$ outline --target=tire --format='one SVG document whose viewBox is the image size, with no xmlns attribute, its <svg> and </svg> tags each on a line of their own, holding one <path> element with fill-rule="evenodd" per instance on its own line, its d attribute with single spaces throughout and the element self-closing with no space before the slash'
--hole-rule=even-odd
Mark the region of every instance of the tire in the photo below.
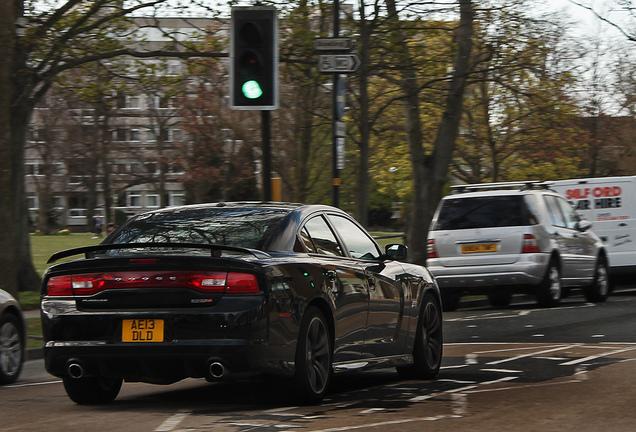
<svg viewBox="0 0 636 432">
<path fill-rule="evenodd" d="M 536 292 L 536 296 L 539 306 L 546 308 L 555 307 L 559 305 L 562 295 L 563 289 L 560 274 L 560 270 L 555 260 L 553 258 L 550 262 L 547 272 L 542 281 L 537 287 Z"/>
<path fill-rule="evenodd" d="M 592 284 L 584 288 L 584 294 L 586 299 L 590 302 L 598 303 L 599 302 L 604 302 L 609 294 L 610 290 L 609 273 L 606 259 L 602 257 L 597 260 L 594 280 Z"/>
<path fill-rule="evenodd" d="M 296 369 L 292 384 L 291 395 L 296 403 L 307 405 L 319 403 L 324 397 L 330 384 L 333 375 L 332 364 L 333 354 L 332 343 L 328 325 L 323 314 L 318 308 L 311 306 L 306 311 L 300 328 L 295 359 Z"/>
<path fill-rule="evenodd" d="M 105 404 L 113 402 L 119 394 L 123 381 L 122 379 L 97 377 L 73 378 L 64 376 L 63 381 L 64 387 L 69 398 L 74 402 L 80 405 L 90 405 Z"/>
<path fill-rule="evenodd" d="M 24 353 L 25 337 L 22 325 L 18 317 L 11 313 L 7 313 L 0 318 L 0 384 L 9 384 L 15 382 L 21 373 L 24 361 Z"/>
<path fill-rule="evenodd" d="M 488 297 L 490 305 L 494 307 L 505 307 L 510 305 L 512 297 L 512 293 L 500 290 L 495 290 L 488 293 Z"/>
<path fill-rule="evenodd" d="M 442 362 L 443 346 L 442 315 L 440 304 L 434 296 L 428 294 L 424 296 L 417 329 L 413 353 L 414 361 L 413 365 L 409 366 L 396 368 L 398 372 L 403 378 L 412 379 L 433 379 L 438 373 Z"/>
</svg>

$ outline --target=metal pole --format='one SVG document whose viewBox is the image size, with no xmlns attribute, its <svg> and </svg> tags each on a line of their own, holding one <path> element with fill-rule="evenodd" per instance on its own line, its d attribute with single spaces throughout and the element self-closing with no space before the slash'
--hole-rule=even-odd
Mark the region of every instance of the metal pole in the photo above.
<svg viewBox="0 0 636 432">
<path fill-rule="evenodd" d="M 332 103 L 333 107 L 332 134 L 332 205 L 335 207 L 339 207 L 340 175 L 338 165 L 338 150 L 336 128 L 337 121 L 340 121 L 337 106 L 337 96 L 340 78 L 340 74 L 334 72 L 333 77 L 333 86 L 332 93 L 333 99 Z M 339 37 L 340 28 L 340 24 L 339 20 L 340 12 L 339 0 L 334 0 L 333 7 L 333 37 Z"/>
<path fill-rule="evenodd" d="M 263 200 L 266 201 L 272 201 L 271 172 L 271 157 L 270 134 L 271 136 L 270 127 L 270 110 L 261 110 L 262 132 L 262 162 Z"/>
</svg>

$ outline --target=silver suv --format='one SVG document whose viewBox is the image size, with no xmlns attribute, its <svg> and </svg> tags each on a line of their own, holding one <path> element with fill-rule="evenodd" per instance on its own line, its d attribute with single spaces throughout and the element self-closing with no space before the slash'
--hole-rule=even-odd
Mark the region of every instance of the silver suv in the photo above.
<svg viewBox="0 0 636 432">
<path fill-rule="evenodd" d="M 590 229 L 592 223 L 580 219 L 569 203 L 557 193 L 549 189 L 549 184 L 536 182 L 507 182 L 456 186 L 454 192 L 441 200 L 429 230 L 427 266 L 436 278 L 441 290 L 444 310 L 456 310 L 462 294 L 487 294 L 492 306 L 507 306 L 514 292 L 535 294 L 540 307 L 552 307 L 558 305 L 565 291 L 572 287 L 582 287 L 588 301 L 601 302 L 607 298 L 609 287 L 607 253 L 600 240 Z"/>
</svg>

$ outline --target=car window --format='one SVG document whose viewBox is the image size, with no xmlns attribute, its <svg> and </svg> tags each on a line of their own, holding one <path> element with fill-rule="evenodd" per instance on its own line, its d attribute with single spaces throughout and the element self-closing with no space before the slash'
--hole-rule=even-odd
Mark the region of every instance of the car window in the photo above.
<svg viewBox="0 0 636 432">
<path fill-rule="evenodd" d="M 567 228 L 566 219 L 562 212 L 562 210 L 557 201 L 556 197 L 551 195 L 545 195 L 544 198 L 548 209 L 548 213 L 550 218 L 551 225 L 559 227 Z"/>
<path fill-rule="evenodd" d="M 449 198 L 443 201 L 434 229 L 441 230 L 517 226 L 529 225 L 529 213 L 522 196 L 495 196 L 491 197 Z"/>
<path fill-rule="evenodd" d="M 334 234 L 322 216 L 316 216 L 307 221 L 300 233 L 302 240 L 309 251 L 310 252 L 334 256 L 345 256 Z"/>
<path fill-rule="evenodd" d="M 366 259 L 377 259 L 381 255 L 374 241 L 362 230 L 354 223 L 345 217 L 335 215 L 328 215 L 328 218 L 344 242 L 349 253 L 353 258 Z"/>
<path fill-rule="evenodd" d="M 532 226 L 540 223 L 539 218 L 540 211 L 538 211 L 537 197 L 533 195 L 526 195 L 525 198 L 528 214 L 529 222 Z"/>
<path fill-rule="evenodd" d="M 259 249 L 266 247 L 268 241 L 276 235 L 280 222 L 289 212 L 271 209 L 232 209 L 220 208 L 205 208 L 185 209 L 177 211 L 162 211 L 141 215 L 125 226 L 110 242 L 118 244 L 125 243 L 199 243 Z"/>
<path fill-rule="evenodd" d="M 576 229 L 579 218 L 570 203 L 569 203 L 564 199 L 560 197 L 554 197 L 559 206 L 564 216 L 566 227 L 572 229 Z"/>
</svg>

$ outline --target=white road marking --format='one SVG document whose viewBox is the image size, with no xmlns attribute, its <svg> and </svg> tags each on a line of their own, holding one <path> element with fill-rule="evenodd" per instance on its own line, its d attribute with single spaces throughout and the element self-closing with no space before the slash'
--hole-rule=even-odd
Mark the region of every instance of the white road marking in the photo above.
<svg viewBox="0 0 636 432">
<path fill-rule="evenodd" d="M 159 427 L 154 430 L 156 432 L 169 432 L 174 431 L 185 418 L 190 415 L 190 411 L 186 412 L 180 412 L 173 415 L 164 421 Z"/>
<path fill-rule="evenodd" d="M 23 387 L 36 386 L 52 384 L 61 383 L 63 382 L 61 380 L 57 380 L 55 381 L 51 381 L 32 383 L 16 384 L 3 386 L 5 387 L 3 388 L 16 388 Z"/>
<path fill-rule="evenodd" d="M 559 365 L 565 366 L 574 365 L 582 363 L 603 357 L 630 351 L 636 350 L 636 346 L 635 348 L 630 348 L 620 349 L 613 351 L 600 354 L 594 355 L 579 359 L 572 360 L 568 362 L 562 363 Z"/>
<path fill-rule="evenodd" d="M 523 358 L 532 357 L 543 354 L 551 352 L 560 351 L 571 348 L 579 346 L 581 344 L 576 344 L 572 345 L 568 345 L 541 351 L 529 353 L 524 354 L 509 358 L 493 361 L 486 364 L 490 365 L 494 365 L 514 361 Z"/>
</svg>

